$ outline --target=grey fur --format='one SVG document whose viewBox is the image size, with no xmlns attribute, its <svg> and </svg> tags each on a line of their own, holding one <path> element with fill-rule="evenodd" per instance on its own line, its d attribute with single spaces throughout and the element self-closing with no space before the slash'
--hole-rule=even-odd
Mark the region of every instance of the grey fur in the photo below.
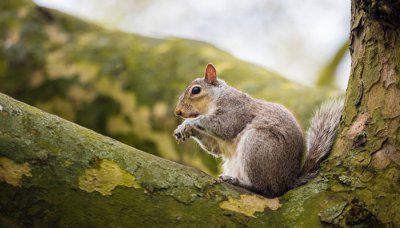
<svg viewBox="0 0 400 228">
<path fill-rule="evenodd" d="M 221 156 L 224 161 L 222 179 L 231 183 L 239 185 L 262 194 L 268 197 L 280 196 L 290 189 L 306 182 L 318 173 L 319 164 L 329 153 L 336 135 L 336 130 L 340 117 L 342 106 L 341 102 L 333 102 L 323 105 L 314 118 L 310 126 L 308 144 L 310 148 L 303 169 L 301 169 L 301 161 L 304 149 L 304 138 L 300 127 L 293 115 L 282 105 L 252 98 L 248 95 L 228 85 L 223 80 L 217 80 L 217 83 L 209 84 L 203 79 L 196 79 L 188 87 L 198 85 L 202 87 L 204 95 L 211 98 L 206 113 L 201 113 L 195 118 L 188 118 L 175 130 L 174 134 L 179 142 L 191 137 L 199 143 L 203 149 L 216 156 Z M 180 98 L 177 107 L 187 113 L 194 112 L 189 98 L 190 90 L 186 89 Z"/>
</svg>

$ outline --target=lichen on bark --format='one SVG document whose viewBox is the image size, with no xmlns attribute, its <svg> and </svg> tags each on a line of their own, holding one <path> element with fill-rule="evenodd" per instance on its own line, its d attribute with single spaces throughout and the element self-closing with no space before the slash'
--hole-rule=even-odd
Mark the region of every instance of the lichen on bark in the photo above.
<svg viewBox="0 0 400 228">
<path fill-rule="evenodd" d="M 79 177 L 79 188 L 85 191 L 90 192 L 96 191 L 104 195 L 111 195 L 113 189 L 117 186 L 123 186 L 128 187 L 141 188 L 140 184 L 137 182 L 135 177 L 131 174 L 121 169 L 115 162 L 108 160 L 101 160 L 98 168 L 92 168 L 85 170 L 84 174 Z"/>
<path fill-rule="evenodd" d="M 0 157 L 0 181 L 3 181 L 15 187 L 20 187 L 21 185 L 21 179 L 23 176 L 30 177 L 32 176 L 31 171 L 29 164 L 25 163 L 21 164 L 18 164 L 12 160 L 5 157 Z"/>
</svg>

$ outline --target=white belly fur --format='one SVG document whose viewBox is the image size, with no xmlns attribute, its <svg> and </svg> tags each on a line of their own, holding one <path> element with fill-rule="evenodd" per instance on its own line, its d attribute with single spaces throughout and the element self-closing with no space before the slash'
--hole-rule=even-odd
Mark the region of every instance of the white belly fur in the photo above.
<svg viewBox="0 0 400 228">
<path fill-rule="evenodd" d="M 251 183 L 249 179 L 247 174 L 244 169 L 244 161 L 243 154 L 244 146 L 244 142 L 249 132 L 250 131 L 245 131 L 246 133 L 238 136 L 238 143 L 229 143 L 229 145 L 226 145 L 228 143 L 221 141 L 220 148 L 227 148 L 227 151 L 222 154 L 229 156 L 223 156 L 224 163 L 223 164 L 223 171 L 222 175 L 233 177 L 238 179 L 241 185 L 247 186 L 251 186 Z M 224 145 L 221 145 L 223 143 Z"/>
</svg>

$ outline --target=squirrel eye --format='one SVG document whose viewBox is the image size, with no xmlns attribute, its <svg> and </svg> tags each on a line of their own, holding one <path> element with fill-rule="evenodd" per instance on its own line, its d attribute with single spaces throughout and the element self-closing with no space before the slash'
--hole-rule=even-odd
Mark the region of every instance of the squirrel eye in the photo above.
<svg viewBox="0 0 400 228">
<path fill-rule="evenodd" d="M 196 86 L 197 87 L 193 87 L 191 93 L 194 94 L 199 94 L 201 92 L 201 88 Z"/>
</svg>

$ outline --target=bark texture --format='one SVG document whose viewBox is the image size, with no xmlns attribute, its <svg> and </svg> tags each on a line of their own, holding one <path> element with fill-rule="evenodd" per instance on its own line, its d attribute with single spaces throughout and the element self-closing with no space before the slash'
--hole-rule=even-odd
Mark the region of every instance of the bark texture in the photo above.
<svg viewBox="0 0 400 228">
<path fill-rule="evenodd" d="M 346 103 L 342 119 L 340 134 L 332 155 L 324 170 L 329 180 L 329 190 L 343 196 L 347 200 L 352 199 L 364 205 L 369 214 L 374 215 L 381 223 L 400 225 L 400 123 L 400 3 L 396 1 L 352 0 L 352 23 L 350 39 L 351 43 L 350 48 L 352 60 L 351 73 L 346 95 Z M 343 221 L 335 221 L 341 224 L 348 224 Z"/>
</svg>

